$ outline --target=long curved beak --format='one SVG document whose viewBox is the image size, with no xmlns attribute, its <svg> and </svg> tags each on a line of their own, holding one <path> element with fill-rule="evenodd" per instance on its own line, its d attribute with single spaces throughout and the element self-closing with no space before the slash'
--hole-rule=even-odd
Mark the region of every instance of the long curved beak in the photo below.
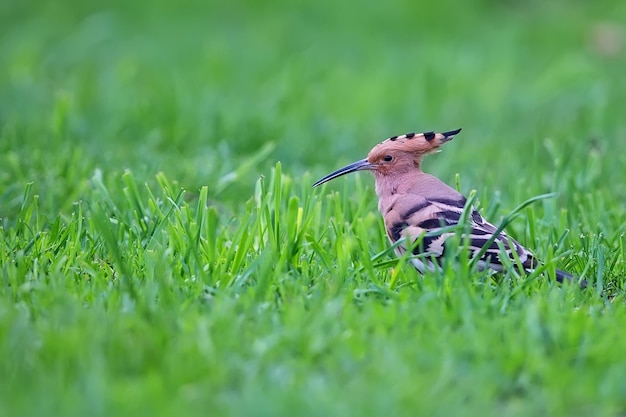
<svg viewBox="0 0 626 417">
<path fill-rule="evenodd" d="M 362 170 L 371 170 L 375 168 L 375 166 L 369 163 L 366 158 L 348 165 L 335 171 L 320 179 L 312 185 L 316 187 L 324 183 L 343 175 Z"/>
</svg>

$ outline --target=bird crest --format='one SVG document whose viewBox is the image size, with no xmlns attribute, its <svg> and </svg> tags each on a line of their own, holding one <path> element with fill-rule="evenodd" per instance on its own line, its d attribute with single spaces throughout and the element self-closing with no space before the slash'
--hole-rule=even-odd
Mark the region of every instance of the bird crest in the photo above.
<svg viewBox="0 0 626 417">
<path fill-rule="evenodd" d="M 430 153 L 437 152 L 441 145 L 453 139 L 461 130 L 460 128 L 455 130 L 441 133 L 430 132 L 418 133 L 409 133 L 397 136 L 393 136 L 376 145 L 370 152 L 370 156 L 372 154 L 384 153 L 386 151 L 392 150 L 423 155 Z"/>
</svg>

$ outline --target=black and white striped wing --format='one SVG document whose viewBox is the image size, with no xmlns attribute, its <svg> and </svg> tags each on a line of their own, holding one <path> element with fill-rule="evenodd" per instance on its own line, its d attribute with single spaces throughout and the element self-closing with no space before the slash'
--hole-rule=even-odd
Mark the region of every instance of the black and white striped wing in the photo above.
<svg viewBox="0 0 626 417">
<path fill-rule="evenodd" d="M 411 241 L 421 240 L 419 244 L 412 250 L 415 255 L 424 254 L 438 262 L 444 256 L 446 240 L 457 233 L 448 227 L 458 225 L 463 213 L 465 199 L 455 200 L 431 199 L 426 201 L 421 209 L 413 212 L 408 216 L 404 216 L 404 221 L 390 229 L 390 239 L 394 241 L 401 236 Z M 497 232 L 497 228 L 485 220 L 476 210 L 472 209 L 469 219 L 469 232 L 461 234 L 464 240 L 469 242 L 469 249 L 476 257 L 485 245 L 489 244 L 479 260 L 479 266 L 499 271 L 503 270 L 502 256 L 507 256 L 514 263 L 516 255 L 526 271 L 534 268 L 537 264 L 531 252 L 503 232 L 498 233 L 497 237 L 490 242 L 493 236 Z M 419 271 L 435 267 L 429 259 L 413 259 L 413 263 Z M 396 250 L 399 255 L 406 251 L 402 246 Z"/>
<path fill-rule="evenodd" d="M 515 240 L 511 238 L 504 232 L 500 232 L 494 240 L 490 243 L 492 236 L 498 231 L 496 227 L 487 221 L 474 209 L 471 216 L 471 230 L 469 240 L 470 249 L 476 256 L 488 243 L 489 245 L 482 255 L 480 261 L 484 262 L 484 266 L 499 271 L 503 270 L 502 256 L 507 256 L 509 260 L 515 263 L 517 258 L 525 270 L 529 271 L 537 266 L 537 262 L 532 253 Z"/>
</svg>

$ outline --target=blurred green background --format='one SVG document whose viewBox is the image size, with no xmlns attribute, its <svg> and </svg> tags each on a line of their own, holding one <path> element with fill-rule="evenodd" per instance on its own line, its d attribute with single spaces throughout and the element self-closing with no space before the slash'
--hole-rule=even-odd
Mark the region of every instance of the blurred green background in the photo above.
<svg viewBox="0 0 626 417">
<path fill-rule="evenodd" d="M 5 362 L 0 368 L 0 412 L 63 415 L 138 415 L 207 414 L 290 415 L 302 409 L 309 415 L 380 415 L 387 412 L 433 415 L 624 415 L 623 302 L 540 286 L 525 289 L 431 280 L 368 300 L 372 282 L 352 259 L 368 258 L 385 246 L 370 178 L 343 178 L 326 187 L 341 196 L 309 191 L 314 179 L 362 157 L 380 140 L 399 133 L 464 129 L 440 155 L 430 156 L 423 167 L 452 185 L 458 173 L 463 193 L 475 189 L 495 221 L 522 201 L 539 194 L 558 191 L 559 197 L 536 205 L 511 226 L 517 238 L 548 255 L 561 236 L 567 236 L 562 248 L 573 254 L 563 261 L 575 273 L 603 274 L 618 295 L 624 279 L 626 199 L 626 1 L 355 1 L 65 1 L 0 1 L 0 252 L 4 279 L 0 307 L 0 341 Z M 297 267 L 277 268 L 267 280 L 207 293 L 185 270 L 189 260 L 171 252 L 174 245 L 193 249 L 197 243 L 174 221 L 148 244 L 100 214 L 102 223 L 118 231 L 128 264 L 142 272 L 138 300 L 155 309 L 144 317 L 119 282 L 111 244 L 88 210 L 101 207 L 100 178 L 120 207 L 132 207 L 123 173 L 158 190 L 157 173 L 190 192 L 180 217 L 193 223 L 197 192 L 205 185 L 219 234 L 213 242 L 236 245 L 239 230 L 250 231 L 252 244 L 231 277 L 262 277 L 277 261 L 257 248 L 263 215 L 253 216 L 255 183 L 260 176 L 270 178 L 277 161 L 295 186 L 282 198 L 315 219 L 306 225 L 307 242 L 294 249 Z M 320 259 L 336 259 L 344 242 L 352 242 L 338 268 L 347 276 L 337 276 Z M 60 241 L 28 253 L 39 236 L 43 241 L 57 231 L 75 246 Z M 25 206 L 36 207 L 37 221 L 19 223 Z M 146 271 L 149 265 L 165 266 L 163 283 Z M 374 275 L 387 285 L 391 268 L 379 268 Z M 78 261 L 68 266 L 49 253 L 58 252 Z M 280 305 L 268 287 L 286 294 Z M 130 208 L 120 219 L 134 219 Z"/>
<path fill-rule="evenodd" d="M 284 163 L 284 172 L 297 177 L 308 170 L 317 176 L 362 156 L 379 140 L 404 132 L 465 128 L 451 155 L 437 157 L 426 166 L 449 182 L 458 171 L 468 180 L 467 188 L 513 187 L 516 180 L 507 174 L 516 171 L 548 192 L 553 183 L 527 167 L 548 166 L 576 155 L 587 158 L 589 151 L 611 152 L 611 160 L 603 161 L 599 178 L 617 177 L 625 163 L 623 113 L 626 91 L 623 75 L 626 5 L 615 1 L 529 1 L 417 2 L 400 0 L 388 2 L 247 2 L 243 1 L 175 2 L 3 2 L 0 7 L 2 32 L 0 40 L 0 167 L 0 199 L 5 210 L 15 208 L 25 183 L 32 181 L 51 211 L 69 209 L 96 168 L 103 170 L 106 181 L 114 181 L 125 168 L 149 179 L 160 170 L 192 191 L 231 171 L 253 156 L 261 156 L 244 176 L 229 184 L 219 198 L 237 205 L 250 194 L 254 180 L 277 161 Z M 624 184 L 612 184 L 623 198 Z"/>
</svg>

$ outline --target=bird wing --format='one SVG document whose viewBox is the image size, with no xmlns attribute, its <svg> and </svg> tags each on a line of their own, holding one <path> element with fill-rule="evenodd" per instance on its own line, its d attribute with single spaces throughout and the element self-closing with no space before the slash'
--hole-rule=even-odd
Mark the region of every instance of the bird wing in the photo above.
<svg viewBox="0 0 626 417">
<path fill-rule="evenodd" d="M 439 262 L 444 255 L 445 249 L 445 241 L 457 233 L 449 226 L 457 226 L 461 220 L 466 201 L 462 195 L 452 199 L 442 198 L 433 199 L 421 198 L 416 200 L 411 208 L 403 213 L 398 213 L 396 221 L 387 226 L 387 230 L 390 240 L 394 242 L 403 237 L 412 242 L 420 240 L 419 244 L 413 249 L 413 253 L 417 255 L 426 253 Z M 536 266 L 536 262 L 531 252 L 502 231 L 498 233 L 497 228 L 483 218 L 476 209 L 472 208 L 468 217 L 468 228 L 462 233 L 462 237 L 469 245 L 469 249 L 473 256 L 477 256 L 483 247 L 488 246 L 481 255 L 478 264 L 499 271 L 503 270 L 502 256 L 507 256 L 512 261 L 516 262 L 515 257 L 519 259 L 524 269 L 531 269 Z M 399 253 L 404 252 L 404 248 L 400 248 Z M 495 239 L 491 238 L 497 233 Z"/>
<path fill-rule="evenodd" d="M 486 262 L 490 268 L 500 270 L 502 269 L 502 262 L 501 257 L 505 255 L 515 263 L 517 258 L 526 271 L 537 267 L 537 262 L 532 253 L 518 242 L 509 236 L 503 231 L 498 232 L 498 228 L 484 219 L 476 210 L 472 208 L 470 224 L 471 224 L 469 239 L 470 250 L 476 255 L 488 244 L 492 237 L 497 233 L 497 236 L 491 243 L 484 252 L 480 260 Z"/>
</svg>

